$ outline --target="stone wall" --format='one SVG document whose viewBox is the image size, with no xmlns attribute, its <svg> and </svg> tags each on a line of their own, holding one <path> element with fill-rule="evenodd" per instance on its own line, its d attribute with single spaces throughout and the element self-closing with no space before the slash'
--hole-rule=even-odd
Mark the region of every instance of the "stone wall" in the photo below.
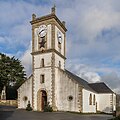
<svg viewBox="0 0 120 120">
<path fill-rule="evenodd" d="M 55 93 L 56 105 L 58 109 L 58 111 L 68 111 L 81 112 L 82 108 L 81 109 L 82 104 L 81 106 L 82 103 L 80 103 L 81 99 L 79 95 L 80 94 L 82 94 L 81 92 L 83 91 L 78 89 L 82 89 L 83 88 L 79 88 L 79 84 L 74 80 L 67 75 L 69 74 L 66 74 L 66 72 L 60 69 L 58 69 L 58 72 L 56 69 L 56 74 L 55 89 Z"/>
<path fill-rule="evenodd" d="M 26 108 L 29 101 L 31 105 L 32 103 L 32 76 L 31 76 L 19 87 L 18 92 L 18 108 Z"/>
<path fill-rule="evenodd" d="M 0 105 L 6 105 L 13 106 L 17 107 L 17 100 L 0 100 Z"/>
<path fill-rule="evenodd" d="M 120 115 L 120 95 L 117 95 L 116 104 L 116 109 L 117 107 L 116 112 L 116 116 Z"/>
</svg>

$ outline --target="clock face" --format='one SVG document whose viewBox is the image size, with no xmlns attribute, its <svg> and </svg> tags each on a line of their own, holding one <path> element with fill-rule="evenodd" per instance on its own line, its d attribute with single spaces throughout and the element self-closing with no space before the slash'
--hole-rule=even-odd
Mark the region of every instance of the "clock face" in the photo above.
<svg viewBox="0 0 120 120">
<path fill-rule="evenodd" d="M 47 26 L 45 25 L 40 25 L 38 29 L 38 34 L 41 38 L 45 36 L 47 32 Z"/>
<path fill-rule="evenodd" d="M 62 35 L 60 31 L 58 31 L 57 34 L 58 41 L 61 45 L 62 41 Z"/>
</svg>

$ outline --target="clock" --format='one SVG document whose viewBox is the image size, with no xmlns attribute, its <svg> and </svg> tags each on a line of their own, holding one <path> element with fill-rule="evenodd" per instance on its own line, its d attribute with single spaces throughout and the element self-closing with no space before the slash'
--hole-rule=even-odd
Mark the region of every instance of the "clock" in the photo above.
<svg viewBox="0 0 120 120">
<path fill-rule="evenodd" d="M 57 34 L 58 41 L 61 45 L 62 41 L 62 35 L 60 31 L 58 31 Z"/>
<path fill-rule="evenodd" d="M 38 35 L 42 38 L 46 35 L 47 31 L 47 26 L 45 25 L 40 25 L 37 32 L 38 32 Z"/>
</svg>

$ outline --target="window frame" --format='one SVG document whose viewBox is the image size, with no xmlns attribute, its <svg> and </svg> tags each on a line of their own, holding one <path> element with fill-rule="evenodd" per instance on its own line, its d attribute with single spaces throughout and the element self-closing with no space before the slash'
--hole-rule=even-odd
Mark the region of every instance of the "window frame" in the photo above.
<svg viewBox="0 0 120 120">
<path fill-rule="evenodd" d="M 96 97 L 94 93 L 93 100 L 93 105 L 95 105 L 96 101 Z"/>
<path fill-rule="evenodd" d="M 92 105 L 92 94 L 90 92 L 89 99 L 89 105 Z"/>
<path fill-rule="evenodd" d="M 59 61 L 59 68 L 61 68 L 61 61 Z"/>
<path fill-rule="evenodd" d="M 45 76 L 46 75 L 42 74 L 40 76 L 40 82 L 41 84 L 45 83 Z"/>
<path fill-rule="evenodd" d="M 45 67 L 45 62 L 43 57 L 41 60 L 41 67 Z"/>
</svg>

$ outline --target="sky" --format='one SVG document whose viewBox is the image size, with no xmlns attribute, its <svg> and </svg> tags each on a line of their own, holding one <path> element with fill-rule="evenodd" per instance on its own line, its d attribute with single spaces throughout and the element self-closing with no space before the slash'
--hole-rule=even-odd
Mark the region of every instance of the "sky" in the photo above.
<svg viewBox="0 0 120 120">
<path fill-rule="evenodd" d="M 120 0 L 0 0 L 0 52 L 10 56 L 14 56 L 19 59 L 20 59 L 25 69 L 28 77 L 31 73 L 31 44 L 32 37 L 31 26 L 30 22 L 32 17 L 32 14 L 35 13 L 37 17 L 43 16 L 51 13 L 51 8 L 55 3 L 56 7 L 56 14 L 60 20 L 66 22 L 66 26 L 68 30 L 66 34 L 67 38 L 67 48 L 66 52 L 67 56 L 66 63 L 66 69 L 67 69 L 89 82 L 104 82 L 115 92 L 120 94 L 120 36 Z"/>
</svg>

